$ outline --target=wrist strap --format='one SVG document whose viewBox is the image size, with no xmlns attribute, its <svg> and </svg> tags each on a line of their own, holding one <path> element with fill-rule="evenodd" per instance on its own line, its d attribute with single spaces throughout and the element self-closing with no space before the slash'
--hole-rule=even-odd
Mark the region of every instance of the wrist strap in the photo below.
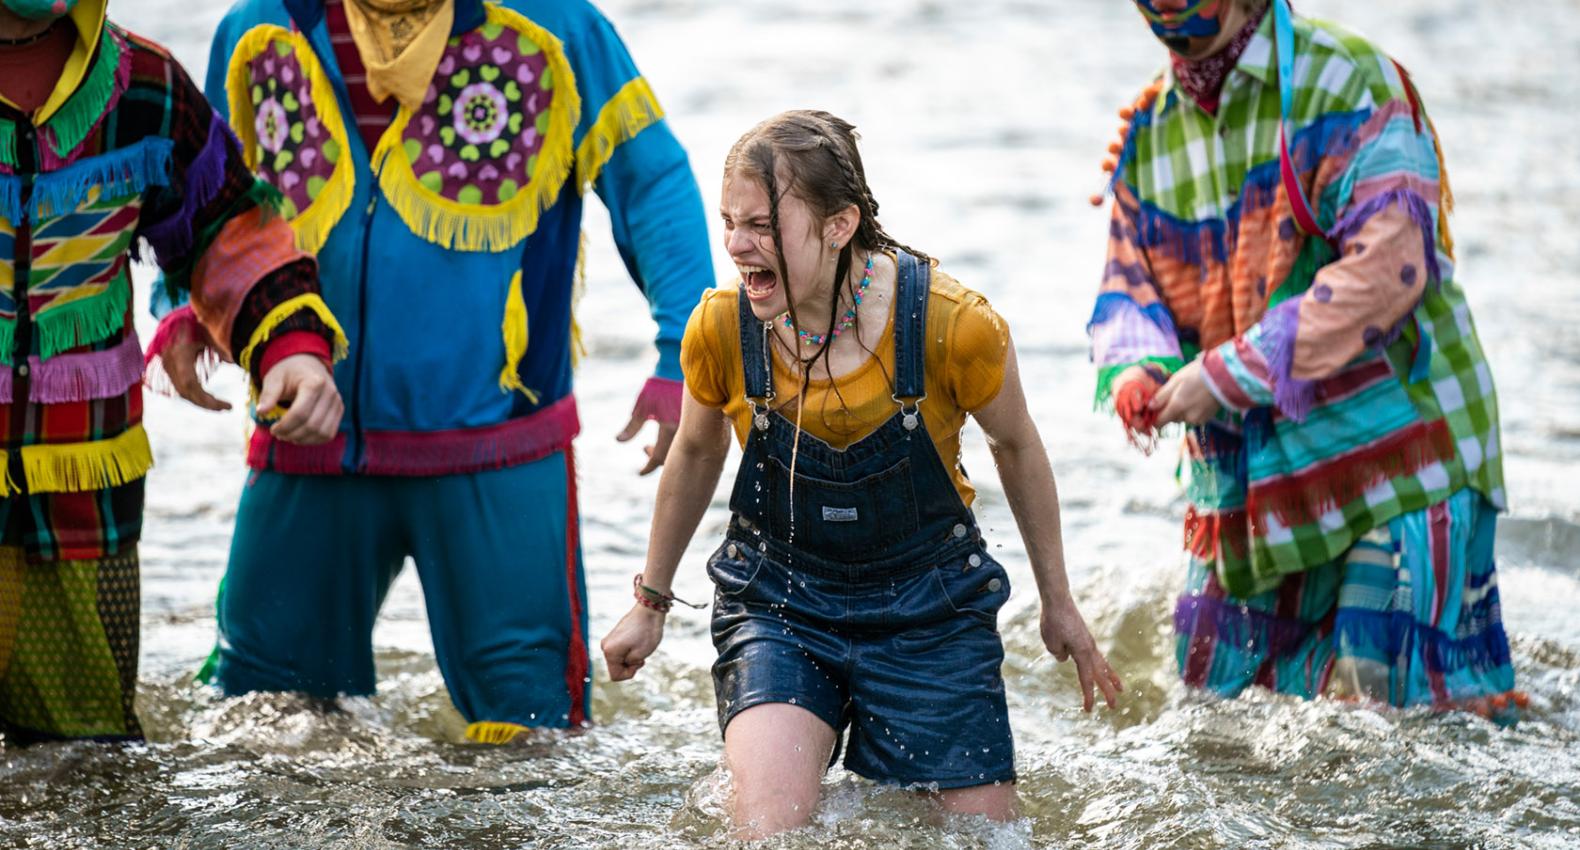
<svg viewBox="0 0 1580 850">
<path fill-rule="evenodd" d="M 664 613 L 669 612 L 676 601 L 693 609 L 701 609 L 706 606 L 688 602 L 671 594 L 664 593 L 643 584 L 643 573 L 637 573 L 633 578 L 633 595 L 639 605 Z"/>
</svg>

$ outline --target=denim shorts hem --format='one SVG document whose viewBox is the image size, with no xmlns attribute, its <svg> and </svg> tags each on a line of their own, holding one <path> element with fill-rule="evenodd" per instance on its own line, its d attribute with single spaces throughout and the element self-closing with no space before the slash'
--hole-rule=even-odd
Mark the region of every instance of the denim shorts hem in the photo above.
<svg viewBox="0 0 1580 850">
<path fill-rule="evenodd" d="M 837 735 L 842 731 L 843 717 L 837 717 L 830 719 L 827 715 L 804 702 L 804 695 L 789 693 L 784 694 L 762 694 L 747 700 L 738 701 L 725 712 L 721 712 L 719 728 L 722 739 L 730 722 L 739 714 L 747 709 L 767 704 L 787 704 L 807 711 L 828 725 Z"/>
<path fill-rule="evenodd" d="M 954 790 L 991 785 L 996 783 L 1015 784 L 1019 781 L 1013 768 L 1001 773 L 981 772 L 972 775 L 946 778 L 931 777 L 927 778 L 901 777 L 881 775 L 854 767 L 847 763 L 844 768 L 852 773 L 881 785 L 908 788 L 915 786 L 936 786 L 938 790 Z"/>
</svg>

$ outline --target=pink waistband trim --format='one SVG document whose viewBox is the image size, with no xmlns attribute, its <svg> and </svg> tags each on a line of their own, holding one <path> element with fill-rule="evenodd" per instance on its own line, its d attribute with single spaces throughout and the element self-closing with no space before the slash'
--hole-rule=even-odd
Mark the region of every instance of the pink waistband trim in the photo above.
<svg viewBox="0 0 1580 850">
<path fill-rule="evenodd" d="M 44 360 L 34 355 L 28 359 L 28 397 L 31 402 L 45 404 L 77 402 L 118 397 L 142 379 L 144 364 L 140 344 L 135 332 L 128 332 L 125 338 L 114 347 L 101 351 L 58 355 Z M 8 404 L 14 401 L 13 369 L 0 367 L 0 403 Z"/>
<path fill-rule="evenodd" d="M 427 432 L 369 431 L 363 434 L 364 447 L 362 461 L 356 475 L 427 476 L 470 473 L 508 467 L 535 461 L 568 447 L 579 432 L 579 419 L 573 395 L 568 396 L 533 414 L 492 426 Z M 255 430 L 248 453 L 248 466 L 258 469 L 269 469 L 288 474 L 344 475 L 345 433 L 324 446 L 299 446 L 275 440 L 265 428 Z"/>
</svg>

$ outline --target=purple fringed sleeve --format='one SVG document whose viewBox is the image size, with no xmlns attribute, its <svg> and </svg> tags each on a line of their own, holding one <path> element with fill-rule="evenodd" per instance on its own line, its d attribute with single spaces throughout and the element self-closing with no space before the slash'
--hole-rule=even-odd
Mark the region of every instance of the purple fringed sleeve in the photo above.
<svg viewBox="0 0 1580 850">
<path fill-rule="evenodd" d="M 1315 385 L 1314 381 L 1297 379 L 1291 376 L 1301 307 L 1305 295 L 1288 298 L 1270 310 L 1246 333 L 1246 340 L 1262 357 L 1266 365 L 1266 375 L 1272 387 L 1273 403 L 1285 416 L 1293 420 L 1302 421 L 1310 411 L 1315 399 Z M 1259 394 L 1252 388 L 1247 388 L 1248 393 L 1254 397 Z"/>
<path fill-rule="evenodd" d="M 1423 267 L 1427 273 L 1429 284 L 1439 283 L 1443 277 L 1437 254 L 1436 227 L 1431 208 L 1419 193 L 1409 188 L 1397 188 L 1371 197 L 1360 205 L 1346 212 L 1344 216 L 1335 226 L 1329 236 L 1339 246 L 1342 253 L 1344 247 L 1361 229 L 1371 219 L 1396 203 L 1406 212 L 1413 223 L 1420 228 L 1424 248 Z"/>
<path fill-rule="evenodd" d="M 186 168 L 180 206 L 166 218 L 147 227 L 143 234 L 163 265 L 169 265 L 186 256 L 192 249 L 194 221 L 198 211 L 212 200 L 224 186 L 226 166 L 233 137 L 227 124 L 215 112 L 211 118 L 205 143 Z"/>
</svg>

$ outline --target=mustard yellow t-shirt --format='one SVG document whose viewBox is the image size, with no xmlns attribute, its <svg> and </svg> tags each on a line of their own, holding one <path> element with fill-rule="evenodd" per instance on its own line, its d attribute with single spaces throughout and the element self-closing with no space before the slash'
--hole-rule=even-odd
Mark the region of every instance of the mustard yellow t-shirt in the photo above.
<svg viewBox="0 0 1580 850">
<path fill-rule="evenodd" d="M 982 296 L 936 270 L 932 272 L 926 322 L 924 363 L 926 398 L 919 407 L 929 434 L 965 505 L 971 505 L 975 493 L 959 464 L 961 430 L 968 414 L 993 400 L 1002 386 L 1009 342 L 1007 326 Z M 681 360 L 688 391 L 701 403 L 722 410 L 733 424 L 738 440 L 744 444 L 753 416 L 745 398 L 739 334 L 738 284 L 706 292 L 690 318 L 682 342 Z M 894 362 L 892 311 L 875 353 L 854 370 L 834 380 L 811 380 L 806 391 L 806 407 L 801 423 L 804 430 L 841 450 L 871 433 L 899 410 L 892 398 Z M 776 408 L 794 422 L 800 379 L 777 351 L 772 361 Z"/>
</svg>

